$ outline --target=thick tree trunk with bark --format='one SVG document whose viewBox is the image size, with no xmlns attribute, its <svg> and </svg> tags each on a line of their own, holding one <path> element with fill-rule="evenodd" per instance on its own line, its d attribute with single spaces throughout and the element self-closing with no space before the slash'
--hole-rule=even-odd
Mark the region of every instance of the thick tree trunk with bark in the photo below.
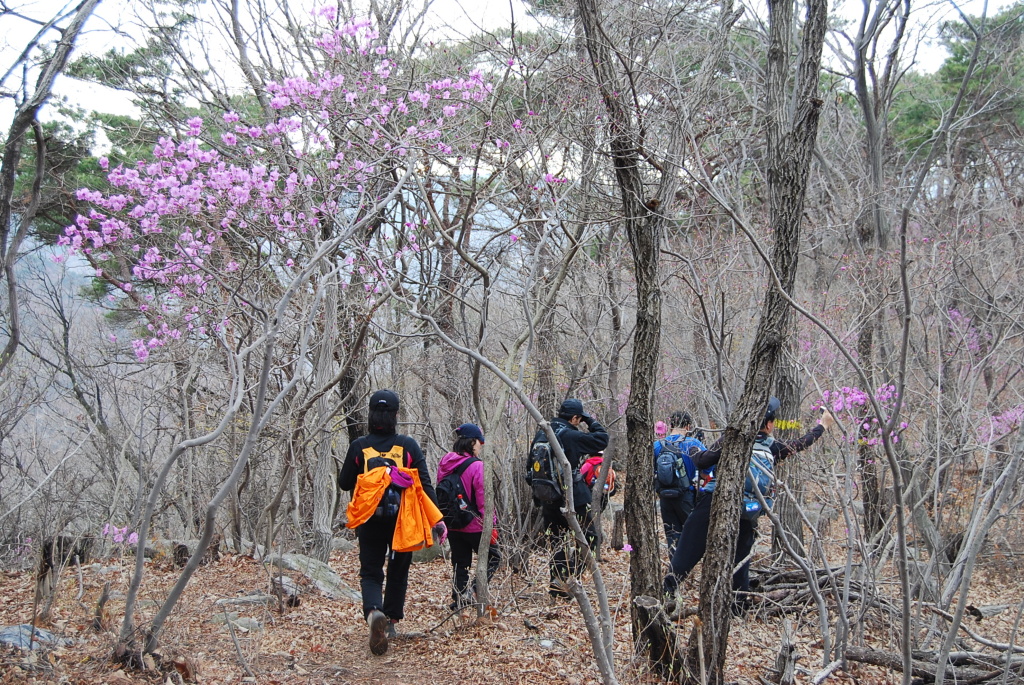
<svg viewBox="0 0 1024 685">
<path fill-rule="evenodd" d="M 783 525 L 781 530 L 774 530 L 772 541 L 772 555 L 784 555 L 784 547 L 779 536 L 785 534 L 793 546 L 802 551 L 804 546 L 803 523 L 798 510 L 803 500 L 803 488 L 801 482 L 801 461 L 794 458 L 776 466 L 776 475 L 779 480 L 786 483 L 793 497 L 780 493 L 775 502 L 774 510 Z M 799 437 L 803 428 L 799 421 L 802 384 L 799 377 L 799 372 L 794 363 L 795 356 L 791 340 L 779 370 L 776 394 L 781 403 L 780 420 L 776 421 L 775 439 L 787 440 Z"/>
<path fill-rule="evenodd" d="M 770 265 L 775 273 L 765 298 L 745 380 L 744 391 L 724 433 L 721 458 L 701 582 L 700 621 L 694 629 L 687 655 L 687 681 L 698 682 L 702 667 L 706 670 L 706 683 L 721 684 L 723 680 L 733 597 L 731 582 L 739 520 L 737 515 L 744 476 L 753 439 L 762 417 L 789 331 L 790 315 L 781 291 L 792 292 L 798 261 L 801 221 L 821 106 L 817 86 L 827 15 L 827 0 L 811 0 L 802 31 L 794 94 L 787 93 L 786 85 L 790 67 L 794 4 L 789 0 L 769 2 L 769 36 L 766 92 L 769 226 L 775 238 Z M 698 644 L 702 644 L 704 664 L 700 663 Z M 786 102 L 793 102 L 794 111 L 787 113 Z"/>
<path fill-rule="evenodd" d="M 311 556 L 325 563 L 329 560 L 333 538 L 333 524 L 337 508 L 337 464 L 335 457 L 334 441 L 330 423 L 334 408 L 331 393 L 324 393 L 316 403 L 317 422 L 313 428 L 317 432 L 312 444 L 317 445 L 312 487 L 313 493 L 313 511 Z M 325 277 L 324 285 L 328 288 L 324 311 L 323 328 L 315 375 L 318 388 L 329 385 L 336 372 L 333 346 L 338 333 L 338 287 L 329 273 L 329 265 L 324 264 Z"/>
<path fill-rule="evenodd" d="M 639 133 L 628 108 L 623 101 L 626 92 L 621 86 L 608 38 L 600 28 L 596 0 L 578 0 L 578 13 L 586 36 L 587 48 L 609 120 L 610 149 L 622 202 L 626 230 L 634 261 L 637 295 L 636 318 L 630 398 L 626 416 L 628 451 L 626 456 L 627 470 L 624 506 L 627 534 L 633 549 L 630 559 L 631 596 L 659 596 L 661 584 L 660 544 L 656 532 L 655 511 L 650 494 L 650 436 L 653 432 L 653 403 L 657 362 L 660 348 L 661 298 L 658 265 L 663 217 L 648 209 L 640 166 Z M 634 605 L 632 611 L 634 636 L 641 639 L 645 626 L 640 613 Z M 664 193 L 675 183 L 663 181 L 659 193 Z"/>
</svg>

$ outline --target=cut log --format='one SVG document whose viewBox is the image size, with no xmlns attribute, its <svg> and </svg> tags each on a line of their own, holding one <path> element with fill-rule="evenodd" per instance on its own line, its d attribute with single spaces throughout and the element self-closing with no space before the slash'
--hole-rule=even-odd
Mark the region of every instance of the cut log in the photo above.
<svg viewBox="0 0 1024 685">
<path fill-rule="evenodd" d="M 894 671 L 903 672 L 903 660 L 901 655 L 865 648 L 851 647 L 846 650 L 846 658 L 851 661 L 855 661 L 884 667 Z M 999 676 L 1002 671 L 984 671 L 979 669 L 954 667 L 950 665 L 946 669 L 947 681 L 961 683 L 980 683 Z M 930 681 L 935 679 L 938 668 L 936 664 L 914 659 L 911 670 L 912 675 Z"/>
<path fill-rule="evenodd" d="M 624 510 L 617 507 L 614 511 L 613 529 L 611 541 L 611 548 L 617 550 L 622 550 L 624 546 Z"/>
<path fill-rule="evenodd" d="M 772 682 L 778 685 L 794 685 L 795 681 L 796 662 L 802 657 L 796 651 L 796 646 L 792 640 L 792 628 L 789 620 L 784 618 L 782 629 L 782 640 L 779 651 L 776 657 Z"/>
<path fill-rule="evenodd" d="M 992 605 L 977 607 L 973 605 L 969 605 L 966 609 L 967 613 L 974 617 L 978 623 L 984 618 L 988 618 L 999 614 L 1011 607 L 1013 605 L 1006 604 L 1002 605 Z"/>
<path fill-rule="evenodd" d="M 190 541 L 186 542 L 173 543 L 172 557 L 175 567 L 184 567 L 198 545 L 198 541 Z M 204 565 L 215 562 L 220 560 L 220 553 L 219 548 L 223 537 L 219 534 L 214 534 L 206 548 L 200 563 Z"/>
<path fill-rule="evenodd" d="M 640 624 L 644 626 L 642 633 L 643 637 L 650 647 L 650 658 L 652 663 L 657 664 L 667 674 L 675 674 L 680 670 L 683 664 L 684 656 L 680 650 L 675 627 L 665 613 L 660 602 L 650 596 L 640 596 L 634 600 L 640 619 Z"/>
</svg>

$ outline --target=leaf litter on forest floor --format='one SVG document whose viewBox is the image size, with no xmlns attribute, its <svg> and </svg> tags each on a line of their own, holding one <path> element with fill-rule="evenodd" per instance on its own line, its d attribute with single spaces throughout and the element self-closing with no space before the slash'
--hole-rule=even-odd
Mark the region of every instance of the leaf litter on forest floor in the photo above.
<svg viewBox="0 0 1024 685">
<path fill-rule="evenodd" d="M 83 566 L 81 603 L 76 574 L 64 573 L 48 628 L 73 641 L 45 655 L 8 652 L 0 657 L 0 679 L 42 683 L 67 682 L 82 685 L 116 682 L 164 683 L 171 673 L 185 681 L 212 684 L 240 682 L 246 675 L 241 659 L 262 683 L 439 683 L 599 683 L 599 676 L 579 610 L 567 602 L 550 599 L 544 591 L 547 572 L 545 559 L 536 557 L 535 578 L 512 575 L 504 568 L 495 577 L 492 607 L 479 619 L 474 609 L 464 609 L 431 633 L 449 612 L 451 567 L 442 559 L 412 566 L 405 618 L 399 625 L 399 635 L 384 658 L 370 656 L 361 608 L 348 600 L 326 598 L 314 589 L 307 590 L 300 605 L 278 614 L 277 604 L 234 607 L 242 617 L 258 621 L 259 628 L 234 633 L 210 620 L 224 610 L 216 601 L 267 590 L 267 573 L 259 562 L 242 555 L 224 555 L 221 561 L 199 568 L 161 635 L 161 671 L 128 674 L 110 659 L 130 572 L 127 562 L 116 574 L 95 572 L 98 566 Z M 729 681 L 756 682 L 771 669 L 781 632 L 779 618 L 764 620 L 755 612 L 733 622 L 726 677 Z M 662 682 L 648 670 L 644 657 L 633 654 L 627 604 L 621 593 L 612 599 L 616 637 L 616 669 L 621 684 Z M 0 610 L 3 626 L 30 622 L 34 587 L 30 572 L 0 574 L 0 590 L 8 600 Z M 142 596 L 151 601 L 136 616 L 136 625 L 145 628 L 179 573 L 167 563 L 147 567 Z M 799 666 L 813 673 L 824 663 L 815 616 L 809 606 L 805 616 L 796 620 Z M 978 569 L 979 582 L 972 589 L 972 602 L 983 606 L 997 603 L 1007 591 L 1005 577 L 985 579 L 985 570 Z M 628 553 L 607 551 L 601 567 L 608 588 L 628 586 Z M 100 635 L 88 630 L 94 605 L 107 579 L 116 590 L 107 608 L 112 618 Z M 350 552 L 332 558 L 331 565 L 351 587 L 358 587 L 358 554 Z M 857 663 L 850 668 L 860 682 L 889 682 L 894 677 L 879 668 Z M 997 640 L 1013 619 L 995 615 L 983 624 Z M 680 636 L 688 637 L 693 619 L 679 622 Z M 832 682 L 848 681 L 852 674 L 838 673 Z M 528 582 L 535 590 L 523 591 Z"/>
</svg>

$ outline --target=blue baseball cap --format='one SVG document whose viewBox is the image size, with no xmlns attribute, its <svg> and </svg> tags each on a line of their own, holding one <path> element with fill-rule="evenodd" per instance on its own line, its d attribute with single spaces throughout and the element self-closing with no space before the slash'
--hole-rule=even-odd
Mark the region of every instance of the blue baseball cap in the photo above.
<svg viewBox="0 0 1024 685">
<path fill-rule="evenodd" d="M 583 404 L 579 399 L 573 398 L 569 398 L 562 402 L 559 409 L 559 417 L 570 418 L 577 415 L 581 416 L 585 414 Z"/>
<path fill-rule="evenodd" d="M 464 423 L 454 430 L 458 436 L 464 438 L 469 438 L 478 440 L 482 443 L 485 442 L 483 433 L 479 427 L 472 423 Z"/>
</svg>

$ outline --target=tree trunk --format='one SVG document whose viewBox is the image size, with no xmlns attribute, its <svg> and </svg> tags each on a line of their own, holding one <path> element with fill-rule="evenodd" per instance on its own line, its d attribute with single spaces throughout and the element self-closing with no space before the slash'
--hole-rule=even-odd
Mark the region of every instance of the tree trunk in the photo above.
<svg viewBox="0 0 1024 685">
<path fill-rule="evenodd" d="M 731 582 L 739 520 L 736 514 L 753 439 L 760 424 L 789 330 L 789 310 L 781 291 L 792 292 L 798 263 L 801 221 L 822 101 L 817 97 L 821 54 L 827 19 L 827 0 L 811 0 L 807 6 L 807 20 L 802 29 L 795 88 L 792 98 L 794 109 L 788 117 L 786 84 L 790 69 L 790 37 L 796 35 L 793 25 L 794 4 L 791 0 L 769 1 L 769 37 L 766 88 L 769 227 L 775 238 L 771 264 L 777 278 L 766 294 L 741 397 L 725 430 L 716 491 L 713 502 L 707 548 L 701 580 L 700 622 L 695 626 L 687 656 L 686 670 L 687 682 L 698 682 L 702 660 L 697 646 L 702 645 L 707 684 L 722 684 L 731 619 L 732 590 Z"/>
<path fill-rule="evenodd" d="M 630 559 L 631 597 L 659 596 L 661 592 L 660 544 L 656 533 L 656 514 L 650 494 L 650 436 L 653 432 L 653 405 L 658 356 L 660 351 L 661 295 L 658 267 L 663 216 L 653 213 L 645 202 L 646 193 L 640 171 L 639 135 L 629 110 L 622 100 L 624 89 L 620 87 L 614 58 L 606 36 L 600 28 L 596 0 L 578 0 L 578 12 L 585 34 L 588 53 L 609 118 L 610 149 L 622 202 L 626 230 L 634 260 L 637 294 L 636 319 L 630 397 L 626 416 L 628 445 L 624 505 L 627 534 L 633 549 Z M 646 626 L 636 606 L 632 605 L 633 633 L 637 640 L 643 639 Z M 659 191 L 659 203 L 674 186 L 668 174 Z"/>
<path fill-rule="evenodd" d="M 317 401 L 315 430 L 317 434 L 313 441 L 316 446 L 316 460 L 313 476 L 313 507 L 311 556 L 324 563 L 328 562 L 333 540 L 333 527 L 338 499 L 337 494 L 337 469 L 331 420 L 333 409 L 333 393 L 324 393 Z M 323 267 L 325 278 L 321 286 L 327 288 L 327 295 L 324 302 L 323 326 L 315 373 L 316 386 L 321 388 L 329 384 L 335 373 L 334 342 L 337 338 L 338 326 L 338 285 L 330 273 L 330 263 L 325 263 Z"/>
<path fill-rule="evenodd" d="M 804 490 L 801 480 L 802 462 L 798 460 L 788 460 L 776 466 L 776 478 L 786 483 L 795 500 L 780 492 L 773 509 L 783 525 L 781 531 L 774 531 L 772 538 L 772 554 L 780 556 L 784 554 L 784 546 L 781 542 L 779 536 L 785 534 L 797 550 L 803 553 L 804 542 L 803 523 L 799 513 L 799 508 L 802 503 Z M 775 439 L 787 440 L 799 437 L 803 428 L 799 422 L 802 385 L 799 376 L 799 372 L 794 363 L 794 352 L 790 343 L 782 361 L 778 379 L 776 395 L 781 402 L 780 419 L 776 421 Z"/>
<path fill-rule="evenodd" d="M 858 446 L 858 464 L 861 474 L 861 481 L 863 508 L 863 521 L 865 536 L 869 549 L 878 549 L 883 543 L 881 534 L 885 519 L 881 486 L 879 456 L 876 448 L 861 442 Z M 873 359 L 873 330 L 874 320 L 869 318 L 858 333 L 857 349 L 859 359 L 869 377 L 874 379 L 873 370 L 875 366 Z M 850 426 L 850 430 L 860 431 L 859 426 Z M 868 387 L 865 392 L 872 392 Z"/>
</svg>

